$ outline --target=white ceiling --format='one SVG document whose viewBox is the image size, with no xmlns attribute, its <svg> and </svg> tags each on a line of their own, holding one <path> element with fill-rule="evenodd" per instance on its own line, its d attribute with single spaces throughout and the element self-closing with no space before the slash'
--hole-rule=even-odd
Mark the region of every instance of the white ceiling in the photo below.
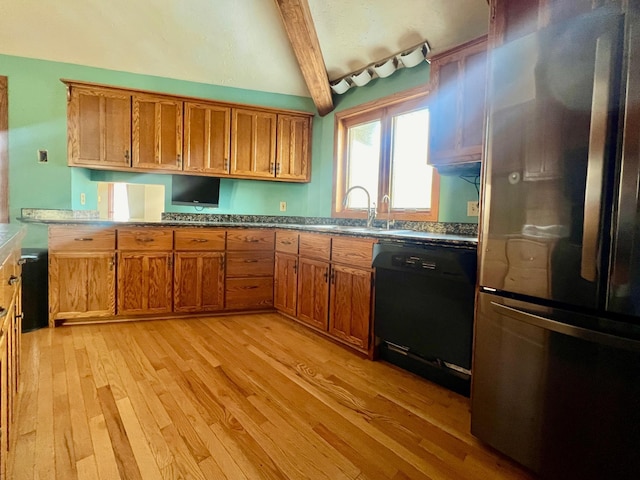
<svg viewBox="0 0 640 480">
<path fill-rule="evenodd" d="M 309 94 L 283 26 L 274 0 L 0 0 L 0 53 L 104 68 L 254 90 L 305 96 Z M 486 33 L 489 9 L 486 0 L 308 0 L 328 74 L 332 80 L 427 40 L 435 53 Z"/>
</svg>

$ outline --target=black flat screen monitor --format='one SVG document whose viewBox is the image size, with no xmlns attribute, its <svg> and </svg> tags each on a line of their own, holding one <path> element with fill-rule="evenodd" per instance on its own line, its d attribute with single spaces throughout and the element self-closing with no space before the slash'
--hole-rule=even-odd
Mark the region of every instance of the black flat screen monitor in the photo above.
<svg viewBox="0 0 640 480">
<path fill-rule="evenodd" d="M 215 177 L 180 175 L 172 175 L 172 205 L 181 205 L 201 207 L 219 207 L 219 199 L 220 179 Z"/>
</svg>

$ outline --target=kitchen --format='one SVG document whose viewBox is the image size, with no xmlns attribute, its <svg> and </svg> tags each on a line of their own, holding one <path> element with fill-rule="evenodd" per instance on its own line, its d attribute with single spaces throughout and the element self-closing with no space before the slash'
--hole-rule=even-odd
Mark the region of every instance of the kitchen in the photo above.
<svg viewBox="0 0 640 480">
<path fill-rule="evenodd" d="M 60 82 L 60 78 L 81 78 L 85 81 L 92 81 L 103 84 L 124 84 L 129 88 L 151 89 L 148 84 L 142 85 L 142 79 L 134 79 L 130 78 L 120 81 L 104 81 L 107 74 L 103 71 L 88 72 L 92 69 L 81 68 L 82 73 L 78 73 L 77 67 L 66 65 L 63 72 L 49 64 L 45 67 L 41 64 L 42 70 L 55 70 L 46 81 L 46 75 L 35 78 L 31 75 L 25 75 L 25 88 L 34 86 L 28 82 L 42 83 L 34 91 L 58 89 L 58 93 L 51 96 L 56 100 L 50 100 L 41 104 L 35 100 L 39 107 L 55 104 L 53 118 L 58 119 L 52 123 L 57 133 L 51 136 L 56 139 L 54 143 L 60 146 L 57 154 L 62 162 L 52 162 L 46 165 L 36 164 L 37 168 L 46 168 L 49 181 L 57 174 L 63 179 L 60 185 L 70 185 L 69 192 L 61 187 L 60 191 L 52 192 L 51 197 L 40 205 L 34 204 L 33 195 L 29 196 L 29 203 L 22 203 L 22 206 L 49 208 L 53 207 L 62 208 L 71 208 L 75 210 L 82 210 L 93 207 L 98 200 L 86 193 L 90 191 L 89 186 L 96 181 L 116 181 L 124 178 L 128 181 L 132 176 L 109 172 L 97 175 L 90 173 L 86 170 L 66 167 L 66 153 L 60 139 L 66 137 L 66 104 L 60 93 L 64 94 L 64 87 Z M 261 214 L 273 214 L 281 201 L 286 201 L 289 206 L 303 205 L 307 211 L 291 212 L 306 217 L 327 217 L 327 204 L 324 208 L 314 199 L 327 197 L 325 185 L 331 181 L 332 158 L 333 140 L 330 134 L 333 129 L 334 119 L 330 113 L 325 124 L 320 117 L 314 118 L 313 136 L 314 142 L 312 149 L 312 183 L 306 184 L 282 186 L 268 182 L 232 181 L 233 199 L 244 188 L 252 190 L 256 197 L 261 199 L 261 207 L 250 207 L 246 206 L 236 209 L 237 205 L 231 207 L 232 213 Z M 457 175 L 442 175 L 440 179 L 440 208 L 438 219 L 440 223 L 466 223 L 469 219 L 461 213 L 466 213 L 466 203 L 478 198 L 475 186 L 466 182 Z M 393 80 L 394 89 L 401 91 L 420 86 L 428 75 L 428 68 L 425 64 L 414 69 L 403 69 L 395 73 L 389 81 Z M 379 81 L 361 89 L 355 89 L 340 107 L 346 109 L 352 106 L 346 103 L 353 100 L 353 106 L 371 101 L 373 92 L 384 83 Z M 31 68 L 38 68 L 36 64 L 40 63 L 25 59 L 18 59 L 11 57 L 2 57 L 3 65 L 6 59 L 9 66 L 13 64 L 16 72 L 24 72 Z M 46 245 L 45 235 L 46 231 L 45 227 L 40 228 L 30 224 L 28 242 L 34 245 Z M 313 107 L 307 102 L 305 107 L 301 106 L 304 102 L 286 104 L 284 100 L 278 107 L 312 111 Z M 19 140 L 15 148 L 10 142 L 12 157 L 14 151 L 19 151 L 24 147 L 30 151 L 48 148 L 48 145 L 42 145 L 34 149 L 32 145 L 25 147 Z M 15 218 L 22 215 L 13 195 L 10 204 L 14 210 L 10 217 Z M 29 173 L 14 169 L 10 174 L 18 178 Z M 411 478 L 419 478 L 417 473 L 400 469 L 400 471 Z M 24 176 L 23 185 L 33 185 L 33 177 Z M 171 93 L 173 88 L 159 88 L 153 87 L 154 91 Z M 456 478 L 455 473 L 450 472 L 442 474 L 445 478 Z M 89 200 L 89 205 L 81 205 L 82 194 L 86 194 L 85 200 Z M 10 106 L 15 94 L 16 90 L 10 90 Z M 25 125 L 39 124 L 43 122 L 24 122 Z M 330 139 L 324 142 L 317 141 L 317 137 Z M 56 203 L 55 198 L 58 194 L 61 198 L 60 203 Z M 504 460 L 497 460 L 498 464 L 505 466 Z M 25 190 L 16 195 L 29 195 Z M 184 95 L 185 91 L 176 91 L 175 94 Z M 19 74 L 13 75 L 10 68 L 10 79 Z M 326 183 L 318 182 L 318 178 L 323 179 Z M 361 91 L 364 97 L 357 98 Z M 157 183 L 154 178 L 148 183 Z M 19 131 L 15 138 L 20 140 Z M 173 83 L 167 80 L 165 86 Z M 268 104 L 273 106 L 274 102 L 270 100 Z M 119 76 L 112 72 L 107 75 Z M 305 199 L 305 202 L 299 202 L 298 199 Z M 160 183 L 167 181 L 159 178 Z M 247 102 L 245 97 L 241 103 Z M 294 196 L 286 198 L 286 194 Z M 222 209 L 220 213 L 228 213 Z M 85 348 L 89 351 L 88 343 Z M 464 475 L 458 472 L 459 477 Z M 30 109 L 25 109 L 27 114 Z M 255 103 L 261 103 L 258 99 Z M 264 205 L 270 205 L 267 209 Z M 109 342 L 114 343 L 112 338 Z M 28 95 L 32 95 L 31 90 Z M 47 112 L 46 108 L 42 111 Z M 137 174 L 133 176 L 138 178 Z M 464 437 L 468 439 L 473 437 Z"/>
</svg>

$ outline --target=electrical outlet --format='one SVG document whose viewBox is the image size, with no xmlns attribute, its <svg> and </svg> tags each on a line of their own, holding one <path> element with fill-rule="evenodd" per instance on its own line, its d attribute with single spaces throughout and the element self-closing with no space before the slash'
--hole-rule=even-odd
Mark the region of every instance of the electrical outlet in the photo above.
<svg viewBox="0 0 640 480">
<path fill-rule="evenodd" d="M 475 216 L 475 217 L 479 216 L 479 202 L 477 201 L 468 201 L 467 204 L 467 216 Z"/>
<path fill-rule="evenodd" d="M 280 207 L 279 208 L 281 212 L 285 212 L 287 209 L 287 203 L 285 201 L 281 201 L 280 203 Z"/>
<path fill-rule="evenodd" d="M 80 203 L 81 205 L 85 205 L 86 203 L 86 196 L 84 192 L 80 194 Z"/>
<path fill-rule="evenodd" d="M 41 163 L 47 163 L 48 161 L 48 151 L 46 150 L 38 150 L 37 154 L 38 162 Z"/>
</svg>

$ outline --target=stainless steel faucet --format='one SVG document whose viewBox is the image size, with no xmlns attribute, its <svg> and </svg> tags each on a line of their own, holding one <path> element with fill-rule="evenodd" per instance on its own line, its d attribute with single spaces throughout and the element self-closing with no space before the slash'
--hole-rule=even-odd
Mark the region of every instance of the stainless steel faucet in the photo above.
<svg viewBox="0 0 640 480">
<path fill-rule="evenodd" d="M 356 189 L 360 189 L 364 191 L 367 197 L 367 228 L 371 228 L 373 224 L 373 221 L 376 215 L 376 208 L 374 202 L 372 207 L 371 199 L 370 195 L 366 188 L 359 186 L 351 186 L 346 192 L 344 196 L 343 204 L 343 208 L 346 208 L 348 200 L 348 197 L 351 192 Z"/>
<path fill-rule="evenodd" d="M 382 198 L 382 203 L 386 203 L 387 205 L 387 215 L 386 228 L 388 231 L 390 227 L 390 223 L 391 201 L 390 196 L 386 193 Z"/>
</svg>

